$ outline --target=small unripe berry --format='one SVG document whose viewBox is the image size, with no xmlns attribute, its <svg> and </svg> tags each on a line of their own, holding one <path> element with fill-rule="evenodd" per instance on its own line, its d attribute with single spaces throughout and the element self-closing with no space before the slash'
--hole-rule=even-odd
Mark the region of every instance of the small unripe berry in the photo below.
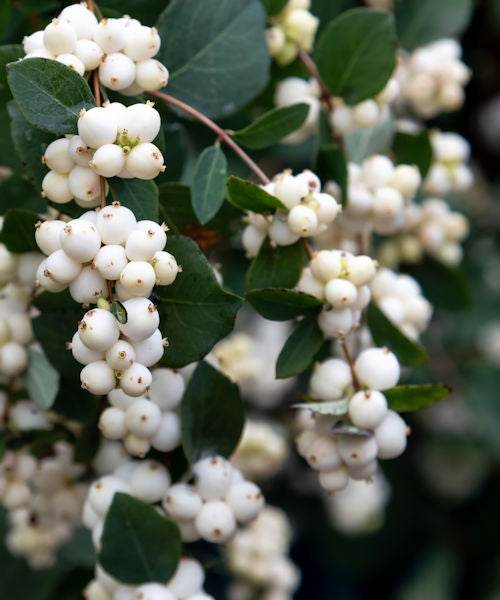
<svg viewBox="0 0 500 600">
<path fill-rule="evenodd" d="M 115 387 L 116 382 L 113 370 L 109 366 L 106 361 L 98 361 L 87 364 L 82 370 L 80 376 L 82 387 L 91 393 L 97 395 L 103 395 L 108 393 Z"/>
<path fill-rule="evenodd" d="M 146 180 L 155 178 L 161 172 L 165 170 L 163 157 L 160 151 L 154 144 L 148 143 L 140 143 L 132 149 L 126 158 L 125 165 L 126 169 L 135 177 Z"/>
<path fill-rule="evenodd" d="M 56 140 L 48 145 L 42 158 L 43 161 L 49 169 L 58 173 L 65 174 L 69 173 L 74 166 L 74 162 L 69 153 L 69 148 L 70 140 L 66 138 L 61 138 Z"/>
<path fill-rule="evenodd" d="M 110 89 L 119 91 L 129 87 L 134 82 L 136 75 L 136 70 L 134 62 L 128 57 L 120 52 L 115 52 L 104 56 L 99 67 L 99 79 L 102 84 Z"/>
<path fill-rule="evenodd" d="M 54 171 L 49 171 L 42 181 L 42 187 L 43 195 L 52 201 L 58 204 L 64 204 L 71 201 L 74 198 L 69 185 L 69 175 L 65 174 L 61 174 Z"/>
</svg>

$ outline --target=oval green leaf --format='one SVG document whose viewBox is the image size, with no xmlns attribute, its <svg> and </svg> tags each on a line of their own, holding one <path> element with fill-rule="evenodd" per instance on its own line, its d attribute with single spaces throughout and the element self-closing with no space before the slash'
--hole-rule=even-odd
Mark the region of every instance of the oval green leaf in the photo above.
<svg viewBox="0 0 500 600">
<path fill-rule="evenodd" d="M 51 407 L 54 402 L 59 390 L 59 374 L 46 357 L 38 351 L 28 348 L 28 367 L 23 377 L 30 399 L 37 405 L 43 409 Z"/>
<path fill-rule="evenodd" d="M 396 157 L 398 163 L 411 164 L 418 166 L 422 179 L 426 176 L 429 170 L 432 161 L 433 153 L 431 143 L 427 132 L 417 134 L 413 134 L 402 132 L 397 132 L 394 137 L 392 148 L 393 152 Z"/>
<path fill-rule="evenodd" d="M 21 253 L 39 250 L 35 240 L 35 225 L 39 220 L 38 215 L 31 211 L 23 209 L 9 209 L 5 215 L 2 229 L 0 233 L 0 240 L 7 248 L 10 252 L 17 253 Z"/>
<path fill-rule="evenodd" d="M 277 209 L 288 209 L 280 200 L 268 193 L 259 186 L 235 176 L 231 176 L 227 181 L 227 191 L 228 199 L 233 205 L 242 210 L 247 210 L 261 214 L 266 213 L 273 212 Z"/>
<path fill-rule="evenodd" d="M 344 136 L 346 151 L 349 160 L 358 164 L 371 155 L 385 153 L 390 150 L 395 133 L 395 123 L 391 117 L 384 123 L 371 127 L 366 127 L 360 128 Z"/>
<path fill-rule="evenodd" d="M 265 289 L 250 290 L 246 294 L 246 298 L 257 312 L 269 320 L 284 321 L 289 320 L 308 313 L 323 305 L 322 301 L 308 294 L 288 289 L 271 288 Z"/>
<path fill-rule="evenodd" d="M 159 194 L 157 185 L 152 180 L 142 180 L 134 178 L 130 179 L 124 179 L 119 177 L 115 177 L 107 180 L 114 200 L 119 202 L 134 212 L 137 220 L 147 220 L 158 221 L 159 217 Z"/>
<path fill-rule="evenodd" d="M 200 223 L 205 224 L 218 212 L 224 200 L 225 192 L 225 183 L 227 176 L 227 161 L 225 155 L 220 146 L 216 145 L 205 149 L 199 157 L 194 170 L 191 198 L 192 205 L 195 213 Z"/>
<path fill-rule="evenodd" d="M 300 374 L 309 367 L 312 363 L 323 342 L 323 335 L 317 323 L 317 314 L 305 316 L 296 327 L 284 345 L 278 357 L 276 365 L 276 378 L 285 378 Z"/>
<path fill-rule="evenodd" d="M 386 396 L 389 408 L 398 412 L 408 412 L 418 410 L 446 397 L 450 394 L 451 390 L 450 386 L 426 384 L 427 385 L 408 385 L 398 386 L 385 391 L 384 394 Z"/>
<path fill-rule="evenodd" d="M 272 246 L 268 238 L 266 238 L 260 247 L 258 255 L 253 260 L 246 275 L 245 286 L 247 290 L 278 287 L 291 288 L 296 284 L 299 279 L 302 269 L 304 263 L 305 253 L 302 243 L 298 241 L 294 244 L 287 246 Z"/>
</svg>

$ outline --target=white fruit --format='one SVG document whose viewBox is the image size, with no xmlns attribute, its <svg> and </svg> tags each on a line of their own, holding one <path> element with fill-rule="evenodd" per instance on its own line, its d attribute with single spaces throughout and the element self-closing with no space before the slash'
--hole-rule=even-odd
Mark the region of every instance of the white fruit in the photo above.
<svg viewBox="0 0 500 600">
<path fill-rule="evenodd" d="M 120 282 L 124 289 L 130 294 L 136 297 L 146 297 L 150 295 L 156 280 L 156 276 L 153 268 L 148 262 L 142 261 L 131 261 L 126 266 L 120 275 Z"/>
<path fill-rule="evenodd" d="M 84 304 L 88 304 L 97 303 L 97 298 L 101 296 L 107 299 L 108 295 L 106 282 L 99 274 L 99 273 L 90 267 L 84 267 L 78 276 L 70 283 L 69 288 L 70 293 L 75 301 Z"/>
<path fill-rule="evenodd" d="M 49 255 L 61 248 L 60 241 L 60 233 L 66 225 L 65 221 L 55 220 L 51 220 L 42 222 L 36 225 L 35 238 L 37 245 L 44 254 Z"/>
<path fill-rule="evenodd" d="M 179 416 L 173 412 L 167 412 L 162 415 L 159 429 L 151 440 L 151 443 L 154 448 L 162 452 L 169 452 L 179 446 L 181 442 L 181 428 Z"/>
<path fill-rule="evenodd" d="M 345 466 L 341 466 L 336 469 L 328 471 L 321 471 L 319 474 L 319 484 L 327 491 L 333 493 L 346 488 L 349 481 L 349 475 Z"/>
<path fill-rule="evenodd" d="M 12 377 L 18 375 L 28 367 L 28 357 L 27 352 L 24 346 L 14 341 L 5 343 L 0 349 L 0 371 L 4 376 Z"/>
<path fill-rule="evenodd" d="M 132 149 L 126 158 L 125 165 L 127 171 L 135 177 L 146 180 L 155 178 L 161 172 L 165 170 L 163 157 L 160 151 L 154 144 L 148 143 L 140 143 Z"/>
<path fill-rule="evenodd" d="M 110 89 L 118 91 L 128 88 L 134 82 L 136 75 L 136 70 L 134 62 L 124 54 L 118 52 L 104 55 L 99 69 L 99 79 L 102 84 Z"/>
<path fill-rule="evenodd" d="M 46 268 L 50 277 L 59 283 L 63 284 L 67 284 L 74 280 L 78 276 L 82 269 L 81 263 L 72 259 L 61 249 L 59 249 L 52 253 L 46 260 Z"/>
<path fill-rule="evenodd" d="M 342 309 L 351 306 L 356 302 L 358 295 L 357 289 L 355 285 L 349 281 L 345 279 L 336 278 L 329 281 L 325 287 L 325 296 L 328 302 L 336 309 Z"/>
<path fill-rule="evenodd" d="M 246 252 L 247 258 L 252 258 L 256 256 L 267 234 L 267 230 L 263 231 L 254 226 L 255 225 L 250 224 L 245 227 L 242 234 L 242 244 Z"/>
<path fill-rule="evenodd" d="M 151 503 L 155 503 L 161 500 L 166 493 L 170 485 L 170 476 L 166 468 L 158 462 L 151 460 L 146 460 L 137 465 L 130 479 L 130 483 L 134 496 L 145 502 Z"/>
<path fill-rule="evenodd" d="M 125 247 L 126 253 L 129 260 L 134 261 L 149 261 L 153 259 L 156 252 L 162 251 L 166 243 L 166 234 L 156 223 L 154 227 L 145 228 L 139 227 L 140 223 L 138 223 L 138 228 L 129 235 Z"/>
<path fill-rule="evenodd" d="M 56 56 L 60 54 L 74 52 L 76 48 L 77 36 L 73 27 L 68 22 L 55 19 L 44 29 L 44 45 L 47 50 Z"/>
<path fill-rule="evenodd" d="M 355 435 L 340 435 L 338 438 L 338 448 L 340 456 L 348 466 L 355 466 L 367 464 L 375 459 L 377 455 L 378 449 L 376 441 L 374 437 L 367 437 Z"/>
<path fill-rule="evenodd" d="M 120 19 L 103 19 L 98 25 L 94 32 L 93 37 L 94 41 L 100 46 L 104 53 L 108 54 L 120 51 L 124 46 L 126 37 L 125 30 L 119 20 Z"/>
<path fill-rule="evenodd" d="M 96 18 L 92 11 L 91 11 L 82 4 L 72 4 L 63 9 L 59 16 L 59 20 L 68 22 L 74 29 L 78 39 L 92 38 L 98 23 Z"/>
<path fill-rule="evenodd" d="M 203 503 L 201 498 L 192 486 L 182 483 L 178 483 L 169 488 L 163 500 L 162 505 L 167 514 L 175 519 L 182 520 L 190 520 L 194 519 L 200 510 Z"/>
<path fill-rule="evenodd" d="M 314 255 L 310 263 L 310 267 L 315 277 L 320 280 L 326 282 L 339 276 L 342 271 L 342 255 L 340 251 L 322 250 Z"/>
<path fill-rule="evenodd" d="M 92 148 L 98 148 L 105 144 L 111 144 L 115 142 L 118 133 L 117 124 L 117 118 L 103 107 L 95 107 L 86 111 L 82 109 L 78 122 L 78 134 L 86 145 Z"/>
<path fill-rule="evenodd" d="M 135 142 L 152 142 L 159 133 L 161 125 L 161 117 L 157 110 L 153 108 L 153 103 L 149 102 L 147 103 L 140 103 L 129 106 L 120 116 L 118 120 L 118 130 L 120 134 Z"/>
<path fill-rule="evenodd" d="M 287 217 L 285 221 L 282 216 L 277 212 L 274 216 L 269 229 L 269 237 L 275 244 L 284 246 L 291 245 L 298 241 L 300 236 L 292 231 L 289 227 Z"/>
<path fill-rule="evenodd" d="M 205 575 L 204 571 L 201 565 L 198 561 L 191 558 L 181 558 L 176 571 L 168 583 L 168 589 L 176 598 L 185 599 L 189 599 L 195 594 L 201 591 L 204 583 Z"/>
<path fill-rule="evenodd" d="M 105 352 L 105 358 L 111 368 L 120 371 L 126 369 L 133 364 L 136 359 L 136 354 L 133 346 L 128 342 L 124 340 L 118 340 Z"/>
<path fill-rule="evenodd" d="M 131 599 L 132 600 L 177 600 L 166 588 L 165 586 L 155 583 L 151 583 L 142 585 L 136 588 L 135 592 Z"/>
<path fill-rule="evenodd" d="M 87 202 L 91 202 L 99 198 L 100 194 L 100 183 L 99 176 L 91 168 L 87 168 L 75 165 L 69 174 L 68 179 L 69 188 L 72 196 Z"/>
<path fill-rule="evenodd" d="M 128 319 L 126 323 L 120 326 L 122 333 L 133 342 L 141 341 L 151 336 L 159 326 L 159 315 L 156 307 L 148 298 L 133 298 L 122 302 L 127 312 Z"/>
<path fill-rule="evenodd" d="M 83 76 L 85 72 L 85 66 L 81 60 L 73 54 L 65 53 L 57 56 L 56 60 L 77 72 L 81 76 Z"/>
<path fill-rule="evenodd" d="M 113 370 L 109 366 L 106 361 L 98 361 L 87 364 L 82 370 L 80 376 L 82 387 L 91 393 L 97 395 L 103 395 L 108 393 L 115 387 L 116 382 Z"/>
<path fill-rule="evenodd" d="M 297 289 L 300 291 L 316 297 L 321 300 L 324 298 L 324 284 L 315 277 L 312 273 L 311 268 L 304 268 L 300 278 L 296 285 Z"/>
<path fill-rule="evenodd" d="M 184 379 L 180 373 L 169 369 L 158 368 L 153 371 L 153 379 L 149 396 L 159 407 L 163 411 L 168 411 L 172 410 L 178 406 L 184 393 L 185 387 Z"/>
<path fill-rule="evenodd" d="M 89 529 L 93 529 L 97 526 L 101 519 L 101 518 L 92 507 L 89 502 L 85 502 L 83 508 L 82 517 L 82 521 L 83 525 Z"/>
<path fill-rule="evenodd" d="M 285 172 L 278 176 L 274 182 L 274 194 L 289 210 L 300 204 L 301 200 L 306 196 L 309 191 L 308 179 L 300 178 L 295 177 L 290 173 Z"/>
<path fill-rule="evenodd" d="M 149 389 L 152 379 L 151 373 L 147 367 L 135 361 L 131 366 L 121 373 L 120 384 L 121 389 L 127 394 L 133 396 L 141 396 Z"/>
<path fill-rule="evenodd" d="M 233 512 L 235 519 L 242 523 L 247 523 L 255 519 L 264 506 L 264 497 L 259 487 L 252 482 L 248 481 L 244 481 L 232 484 L 225 498 L 227 503 Z"/>
<path fill-rule="evenodd" d="M 138 362 L 146 367 L 151 367 L 159 361 L 163 355 L 165 347 L 161 331 L 158 328 L 150 337 L 138 342 L 134 342 L 133 346 L 135 353 L 137 362 Z"/>
<path fill-rule="evenodd" d="M 126 451 L 130 454 L 134 456 L 143 457 L 150 451 L 151 445 L 148 439 L 140 437 L 134 434 L 130 433 L 124 438 L 124 444 Z"/>
<path fill-rule="evenodd" d="M 65 174 L 70 172 L 74 165 L 74 162 L 69 153 L 69 148 L 70 140 L 66 138 L 60 138 L 49 144 L 46 149 L 42 160 L 49 169 L 58 173 Z"/>
<path fill-rule="evenodd" d="M 43 195 L 52 201 L 58 204 L 63 204 L 69 202 L 73 197 L 69 184 L 69 176 L 66 174 L 60 174 L 54 171 L 49 171 L 42 181 L 42 187 Z"/>
<path fill-rule="evenodd" d="M 76 261 L 83 263 L 88 262 L 93 259 L 95 255 L 101 246 L 101 238 L 95 226 L 86 220 L 78 219 L 74 219 L 66 224 L 60 234 L 60 241 L 62 250 L 71 258 Z"/>
<path fill-rule="evenodd" d="M 119 279 L 121 273 L 128 263 L 124 247 L 120 245 L 110 244 L 101 247 L 95 256 L 93 261 L 93 265 L 101 276 L 108 280 L 114 280 Z"/>
<path fill-rule="evenodd" d="M 174 282 L 179 271 L 179 267 L 175 258 L 172 254 L 164 251 L 157 251 L 153 257 L 153 266 L 156 278 L 156 283 L 159 285 L 169 285 Z"/>
<path fill-rule="evenodd" d="M 376 263 L 370 256 L 360 255 L 347 259 L 347 270 L 346 277 L 357 287 L 363 286 L 369 283 L 375 275 L 376 271 Z"/>
<path fill-rule="evenodd" d="M 318 318 L 318 325 L 324 334 L 326 336 L 330 338 L 335 337 L 344 337 L 352 329 L 354 322 L 354 318 L 352 310 L 350 308 L 338 309 L 339 310 L 332 309 L 330 310 L 323 308 Z"/>
<path fill-rule="evenodd" d="M 320 399 L 325 401 L 338 400 L 344 395 L 346 388 L 352 384 L 352 378 L 349 366 L 345 361 L 338 359 L 328 359 L 316 367 L 311 378 L 310 383 L 311 394 Z"/>
<path fill-rule="evenodd" d="M 100 417 L 98 426 L 102 433 L 107 439 L 116 440 L 122 439 L 126 435 L 127 431 L 125 423 L 125 415 L 124 411 L 114 407 L 107 407 L 102 413 Z"/>
<path fill-rule="evenodd" d="M 302 205 L 297 205 L 291 209 L 288 218 L 288 225 L 293 233 L 304 237 L 314 235 L 318 227 L 318 218 L 315 212 L 306 206 Z"/>
<path fill-rule="evenodd" d="M 73 336 L 71 343 L 71 350 L 74 358 L 81 364 L 86 365 L 92 362 L 98 361 L 104 359 L 104 353 L 101 351 L 97 351 L 91 350 L 84 345 L 80 338 L 78 330 Z"/>
<path fill-rule="evenodd" d="M 92 159 L 90 152 L 88 152 L 88 147 L 83 140 L 78 134 L 69 138 L 68 152 L 72 160 L 78 165 L 84 167 L 88 167 L 89 163 Z"/>
<path fill-rule="evenodd" d="M 321 182 L 318 176 L 310 170 L 306 169 L 299 174 L 295 176 L 295 180 L 301 183 L 305 181 L 308 187 L 308 190 L 314 193 L 315 197 L 321 192 Z"/>
<path fill-rule="evenodd" d="M 221 499 L 225 497 L 229 489 L 232 480 L 231 478 L 233 469 L 230 463 L 220 456 L 211 456 L 197 462 L 193 467 L 193 471 L 196 477 L 197 491 L 204 500 L 212 500 Z"/>
<path fill-rule="evenodd" d="M 140 26 L 134 28 L 126 37 L 124 49 L 124 53 L 134 61 L 144 61 L 156 55 L 160 48 L 161 40 L 156 29 L 145 26 Z"/>
<path fill-rule="evenodd" d="M 114 202 L 99 211 L 96 225 L 104 244 L 121 244 L 125 243 L 129 235 L 136 228 L 136 220 L 132 211 L 124 206 L 121 206 L 119 202 Z"/>
<path fill-rule="evenodd" d="M 111 405 L 116 407 L 124 411 L 132 404 L 136 401 L 136 398 L 128 395 L 121 389 L 117 388 L 108 393 L 108 400 Z"/>
<path fill-rule="evenodd" d="M 131 490 L 129 485 L 124 481 L 114 476 L 110 475 L 102 477 L 93 483 L 90 487 L 88 495 L 88 501 L 91 507 L 96 513 L 102 517 L 105 516 L 113 500 L 115 492 L 130 493 Z"/>
<path fill-rule="evenodd" d="M 391 459 L 400 456 L 405 450 L 407 442 L 407 426 L 405 422 L 396 412 L 389 410 L 381 423 L 375 431 L 375 437 L 378 447 L 378 457 L 384 459 Z"/>
<path fill-rule="evenodd" d="M 377 459 L 373 459 L 373 460 L 363 464 L 359 465 L 349 465 L 349 474 L 352 479 L 357 480 L 366 480 L 374 476 L 378 468 L 378 463 Z"/>
<path fill-rule="evenodd" d="M 31 325 L 31 317 L 26 313 L 21 313 L 17 314 L 12 314 L 9 318 L 9 325 L 13 341 L 23 345 L 27 345 L 33 341 L 33 331 Z"/>
<path fill-rule="evenodd" d="M 338 450 L 336 440 L 330 436 L 320 436 L 315 438 L 309 446 L 305 454 L 305 457 L 310 466 L 314 469 L 319 471 L 336 469 L 342 463 Z"/>
<path fill-rule="evenodd" d="M 98 148 L 94 154 L 92 159 L 89 163 L 89 166 L 99 175 L 105 177 L 113 177 L 119 174 L 124 167 L 125 161 L 125 155 L 123 150 L 120 146 L 113 144 L 104 144 Z"/>
<path fill-rule="evenodd" d="M 324 193 L 317 193 L 313 195 L 315 200 L 319 205 L 316 210 L 316 214 L 319 221 L 321 223 L 327 224 L 332 222 L 336 217 L 341 210 L 341 206 L 337 202 L 330 194 Z"/>
<path fill-rule="evenodd" d="M 371 389 L 382 391 L 394 387 L 398 382 L 400 375 L 400 365 L 395 355 L 386 348 L 369 348 L 361 353 L 356 360 L 354 366 L 359 380 L 361 384 Z"/>
<path fill-rule="evenodd" d="M 139 398 L 130 405 L 125 414 L 125 420 L 128 430 L 136 436 L 147 439 L 151 439 L 158 430 L 161 422 L 161 412 L 155 403 L 143 398 Z"/>
<path fill-rule="evenodd" d="M 169 72 L 163 64 L 154 59 L 148 59 L 136 63 L 136 77 L 135 82 L 142 90 L 155 91 L 167 85 L 169 76 Z"/>
<path fill-rule="evenodd" d="M 223 542 L 229 540 L 236 530 L 236 522 L 232 511 L 226 502 L 213 500 L 205 503 L 200 510 L 195 520 L 196 527 L 201 537 L 210 542 Z"/>
<path fill-rule="evenodd" d="M 87 312 L 79 324 L 79 335 L 81 340 L 89 349 L 97 351 L 105 351 L 118 340 L 120 333 L 118 322 L 111 313 L 103 309 L 96 308 Z"/>
<path fill-rule="evenodd" d="M 42 287 L 46 290 L 53 293 L 57 293 L 65 289 L 68 286 L 65 284 L 61 284 L 57 282 L 51 278 L 48 271 L 46 267 L 46 260 L 43 260 L 40 264 L 37 270 L 35 277 L 35 281 Z"/>
<path fill-rule="evenodd" d="M 351 399 L 349 405 L 349 415 L 354 425 L 361 428 L 375 429 L 382 421 L 387 413 L 387 400 L 383 394 L 375 390 L 367 390 L 365 391 L 358 391 Z"/>
<path fill-rule="evenodd" d="M 24 37 L 23 42 L 23 46 L 25 54 L 28 54 L 44 48 L 44 31 L 40 30 L 42 31 L 37 31 L 30 35 Z"/>
<path fill-rule="evenodd" d="M 362 169 L 363 179 L 367 186 L 374 189 L 387 185 L 394 171 L 394 165 L 390 159 L 382 155 L 373 155 L 365 160 L 362 165 Z"/>
</svg>

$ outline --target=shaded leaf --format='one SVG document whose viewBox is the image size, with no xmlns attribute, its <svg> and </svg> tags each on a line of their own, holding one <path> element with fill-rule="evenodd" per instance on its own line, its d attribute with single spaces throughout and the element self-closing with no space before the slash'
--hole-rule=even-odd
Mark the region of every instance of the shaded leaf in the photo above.
<svg viewBox="0 0 500 600">
<path fill-rule="evenodd" d="M 435 385 L 430 384 L 426 385 L 404 385 L 395 387 L 388 390 L 384 391 L 384 395 L 386 396 L 389 408 L 398 412 L 408 412 L 420 409 L 448 396 L 452 390 L 448 386 L 442 385 Z"/>
<path fill-rule="evenodd" d="M 346 206 L 348 197 L 347 192 L 347 162 L 344 150 L 335 144 L 328 144 L 319 148 L 316 160 L 315 171 L 323 182 L 334 181 L 339 185 L 342 193 L 342 206 Z"/>
<path fill-rule="evenodd" d="M 246 293 L 246 298 L 257 312 L 266 318 L 271 320 L 284 321 L 298 317 L 322 306 L 322 301 L 308 294 L 288 289 L 272 288 L 267 289 L 261 289 L 251 290 Z"/>
<path fill-rule="evenodd" d="M 247 290 L 262 288 L 280 287 L 291 288 L 298 282 L 302 269 L 304 263 L 305 253 L 303 246 L 300 240 L 294 244 L 287 246 L 272 246 L 267 237 L 260 247 L 258 255 L 253 260 L 247 272 L 245 284 Z"/>
<path fill-rule="evenodd" d="M 2 229 L 0 233 L 0 240 L 7 248 L 11 252 L 16 253 L 20 253 L 39 250 L 35 240 L 35 225 L 39 220 L 38 214 L 24 209 L 9 209 L 5 216 Z"/>
<path fill-rule="evenodd" d="M 344 136 L 346 151 L 349 160 L 356 163 L 360 163 L 366 158 L 374 154 L 379 154 L 387 152 L 391 147 L 395 132 L 395 124 L 392 118 L 388 118 L 386 122 L 376 126 L 360 128 Z"/>
<path fill-rule="evenodd" d="M 227 160 L 220 146 L 211 146 L 203 151 L 199 157 L 194 171 L 192 189 L 191 200 L 194 211 L 200 223 L 205 224 L 218 212 L 224 200 L 225 192 L 225 183 L 227 176 Z"/>
<path fill-rule="evenodd" d="M 278 357 L 276 365 L 276 378 L 287 378 L 299 374 L 308 368 L 312 363 L 323 342 L 323 334 L 319 328 L 317 322 L 317 314 L 313 314 L 305 317 L 300 321 L 284 345 Z"/>
<path fill-rule="evenodd" d="M 417 134 L 413 134 L 402 132 L 396 132 L 394 137 L 392 149 L 396 157 L 398 163 L 416 165 L 419 169 L 422 179 L 426 176 L 429 170 L 432 161 L 433 153 L 431 143 L 427 132 Z"/>
<path fill-rule="evenodd" d="M 268 193 L 259 186 L 235 176 L 231 176 L 227 181 L 227 190 L 228 200 L 235 206 L 243 210 L 247 210 L 258 213 L 266 213 L 273 212 L 277 209 L 286 209 L 287 208 L 280 200 Z"/>
<path fill-rule="evenodd" d="M 117 177 L 107 179 L 113 198 L 134 212 L 137 220 L 151 220 L 157 222 L 159 218 L 159 195 L 158 188 L 153 180 L 127 179 Z"/>
<path fill-rule="evenodd" d="M 35 404 L 41 408 L 46 409 L 52 406 L 59 390 L 59 374 L 45 356 L 38 351 L 28 348 L 28 367 L 23 377 L 30 398 Z"/>
</svg>

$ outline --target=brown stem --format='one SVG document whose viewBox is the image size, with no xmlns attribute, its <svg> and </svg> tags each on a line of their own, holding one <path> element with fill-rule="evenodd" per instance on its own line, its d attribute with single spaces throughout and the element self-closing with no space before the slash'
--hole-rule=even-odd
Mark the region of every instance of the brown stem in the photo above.
<svg viewBox="0 0 500 600">
<path fill-rule="evenodd" d="M 166 103 L 176 106 L 185 112 L 189 114 L 204 124 L 217 134 L 219 139 L 229 146 L 239 157 L 257 176 L 263 184 L 267 184 L 271 181 L 258 166 L 244 151 L 230 136 L 227 132 L 210 119 L 192 107 L 173 97 L 162 92 L 155 91 L 151 91 L 147 93 L 152 96 L 160 99 Z"/>
<path fill-rule="evenodd" d="M 99 78 L 97 69 L 93 71 L 93 90 L 96 101 L 97 106 L 101 106 L 101 96 L 99 82 Z"/>
<path fill-rule="evenodd" d="M 310 261 L 313 258 L 314 254 L 309 242 L 307 238 L 302 237 L 301 240 L 303 246 Z"/>
<path fill-rule="evenodd" d="M 355 371 L 354 364 L 351 354 L 344 336 L 340 340 L 345 356 L 350 368 L 354 387 L 357 391 L 360 387 L 359 382 L 357 375 Z"/>
<path fill-rule="evenodd" d="M 333 96 L 324 83 L 319 73 L 316 65 L 307 52 L 302 49 L 300 49 L 298 54 L 299 58 L 302 63 L 306 68 L 311 76 L 317 80 L 321 90 L 321 95 L 322 99 L 326 101 L 329 107 L 329 108 L 333 108 L 332 104 Z"/>
</svg>

